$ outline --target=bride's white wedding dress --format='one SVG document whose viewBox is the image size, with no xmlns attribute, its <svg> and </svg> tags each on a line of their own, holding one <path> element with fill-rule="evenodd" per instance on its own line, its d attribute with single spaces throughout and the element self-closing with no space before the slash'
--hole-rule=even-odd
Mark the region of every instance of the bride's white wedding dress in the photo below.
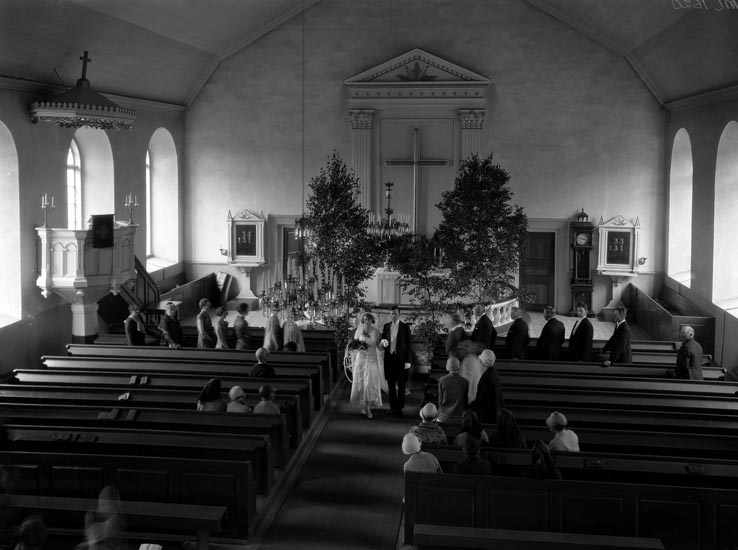
<svg viewBox="0 0 738 550">
<path fill-rule="evenodd" d="M 383 371 L 383 350 L 377 347 L 381 336 L 379 331 L 373 327 L 367 332 L 364 326 L 360 326 L 356 331 L 354 338 L 368 345 L 366 350 L 357 351 L 353 366 L 353 379 L 350 397 L 350 403 L 364 409 L 368 402 L 369 407 L 377 408 L 382 406 L 382 390 L 386 391 L 387 386 Z"/>
</svg>

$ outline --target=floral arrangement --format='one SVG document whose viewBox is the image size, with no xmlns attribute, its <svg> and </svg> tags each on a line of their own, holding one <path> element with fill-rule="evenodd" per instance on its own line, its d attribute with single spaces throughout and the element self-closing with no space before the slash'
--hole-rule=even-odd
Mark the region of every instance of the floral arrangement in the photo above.
<svg viewBox="0 0 738 550">
<path fill-rule="evenodd" d="M 352 339 L 348 344 L 348 350 L 367 351 L 368 347 L 367 343 L 363 341 L 355 339 Z"/>
</svg>

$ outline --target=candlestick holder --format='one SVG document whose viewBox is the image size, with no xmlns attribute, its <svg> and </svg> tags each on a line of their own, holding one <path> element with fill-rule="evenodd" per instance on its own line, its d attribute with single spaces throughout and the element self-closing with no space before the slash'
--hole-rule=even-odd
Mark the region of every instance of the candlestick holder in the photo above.
<svg viewBox="0 0 738 550">
<path fill-rule="evenodd" d="M 48 199 L 48 194 L 45 193 L 42 197 L 42 201 L 41 206 L 44 212 L 44 220 L 43 227 L 48 227 L 48 211 L 55 209 L 54 198 L 52 195 L 50 203 Z"/>
<path fill-rule="evenodd" d="M 128 225 L 133 225 L 133 211 L 140 205 L 137 201 L 137 196 L 130 193 L 126 195 L 126 199 L 124 203 L 124 207 L 128 209 L 129 215 Z"/>
</svg>

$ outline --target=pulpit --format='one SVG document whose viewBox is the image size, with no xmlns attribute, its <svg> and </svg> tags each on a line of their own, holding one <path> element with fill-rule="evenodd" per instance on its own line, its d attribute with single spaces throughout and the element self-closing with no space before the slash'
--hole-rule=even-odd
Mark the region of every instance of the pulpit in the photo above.
<svg viewBox="0 0 738 550">
<path fill-rule="evenodd" d="M 113 228 L 112 246 L 94 247 L 96 239 L 93 229 L 65 229 L 45 227 L 36 228 L 39 239 L 39 273 L 37 283 L 44 297 L 49 297 L 52 292 L 70 302 L 73 314 L 72 341 L 78 343 L 93 341 L 98 332 L 97 317 L 97 301 L 110 292 L 117 293 L 121 285 L 135 277 L 134 256 L 134 238 L 138 224 L 121 224 L 116 222 Z"/>
</svg>

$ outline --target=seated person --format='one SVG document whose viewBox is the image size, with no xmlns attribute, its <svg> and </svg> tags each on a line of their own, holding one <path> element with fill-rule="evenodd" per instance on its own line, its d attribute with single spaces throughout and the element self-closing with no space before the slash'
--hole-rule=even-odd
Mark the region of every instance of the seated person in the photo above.
<svg viewBox="0 0 738 550">
<path fill-rule="evenodd" d="M 490 462 L 480 457 L 480 441 L 469 434 L 464 440 L 463 447 L 464 457 L 453 466 L 452 473 L 474 475 L 491 475 L 492 471 Z"/>
<path fill-rule="evenodd" d="M 500 409 L 497 414 L 497 428 L 490 438 L 490 445 L 494 447 L 509 448 L 526 448 L 526 439 L 524 435 L 520 430 L 512 413 L 507 409 Z"/>
<path fill-rule="evenodd" d="M 542 441 L 536 441 L 533 446 L 531 458 L 531 466 L 525 471 L 524 476 L 535 479 L 562 479 L 562 475 L 556 466 L 548 446 Z"/>
<path fill-rule="evenodd" d="M 259 378 L 272 378 L 276 376 L 274 368 L 267 364 L 270 357 L 270 353 L 268 349 L 262 347 L 256 350 L 255 356 L 257 360 L 257 364 L 251 367 L 249 375 L 250 377 Z"/>
<path fill-rule="evenodd" d="M 46 542 L 46 526 L 40 515 L 32 515 L 25 518 L 18 529 L 18 539 L 14 550 L 41 550 Z"/>
<path fill-rule="evenodd" d="M 197 405 L 197 410 L 204 412 L 211 412 L 226 411 L 227 406 L 221 395 L 221 381 L 217 378 L 213 378 L 208 381 L 199 395 Z"/>
<path fill-rule="evenodd" d="M 227 412 L 235 412 L 246 413 L 251 411 L 250 407 L 245 402 L 245 394 L 243 390 L 240 386 L 233 386 L 229 392 L 230 401 L 227 405 Z"/>
<path fill-rule="evenodd" d="M 566 417 L 558 411 L 554 411 L 546 420 L 546 424 L 550 430 L 555 434 L 554 438 L 549 442 L 548 447 L 549 451 L 555 451 L 580 452 L 577 435 L 573 431 L 566 428 L 568 423 Z"/>
<path fill-rule="evenodd" d="M 280 407 L 274 402 L 275 392 L 273 388 L 267 384 L 260 387 L 259 390 L 260 402 L 256 404 L 253 410 L 254 414 L 259 414 L 280 415 Z"/>
<path fill-rule="evenodd" d="M 422 444 L 448 444 L 448 440 L 444 431 L 435 421 L 438 415 L 437 407 L 432 403 L 427 403 L 420 409 L 420 415 L 421 421 L 418 425 L 411 428 L 410 432 L 417 436 Z"/>
<path fill-rule="evenodd" d="M 403 466 L 403 473 L 410 471 L 434 473 L 442 473 L 442 469 L 436 457 L 430 453 L 421 451 L 421 444 L 419 439 L 413 433 L 408 433 L 403 437 L 402 446 L 402 452 L 409 457 Z"/>
<path fill-rule="evenodd" d="M 460 430 L 454 441 L 454 445 L 463 446 L 466 439 L 470 436 L 478 440 L 482 444 L 489 443 L 489 438 L 486 432 L 484 431 L 476 413 L 471 409 L 466 409 L 462 415 L 462 421 Z"/>
</svg>

